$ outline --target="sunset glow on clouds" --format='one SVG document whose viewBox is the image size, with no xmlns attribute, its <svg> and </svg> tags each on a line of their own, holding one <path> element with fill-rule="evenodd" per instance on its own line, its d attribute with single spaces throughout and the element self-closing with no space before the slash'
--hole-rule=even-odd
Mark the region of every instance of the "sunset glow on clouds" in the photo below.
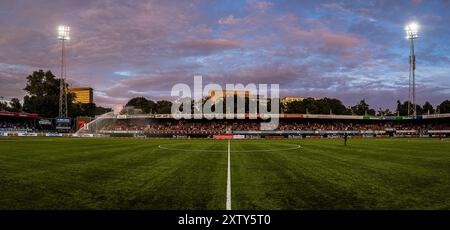
<svg viewBox="0 0 450 230">
<path fill-rule="evenodd" d="M 111 106 L 125 103 L 130 97 L 145 96 L 152 99 L 169 99 L 171 87 L 177 83 L 190 83 L 195 75 L 202 75 L 207 83 L 280 83 L 281 96 L 322 97 L 337 97 L 349 105 L 363 98 L 374 107 L 393 107 L 397 99 L 406 100 L 408 91 L 408 43 L 405 38 L 404 25 L 413 20 L 421 25 L 417 45 L 417 92 L 419 104 L 427 100 L 435 104 L 450 98 L 450 1 L 443 1 L 319 1 L 197 1 L 105 1 L 1 0 L 0 8 L 0 95 L 6 98 L 22 97 L 27 75 L 38 68 L 50 69 L 58 76 L 60 48 L 56 36 L 56 29 L 59 24 L 71 25 L 71 39 L 67 46 L 68 73 L 69 83 L 78 86 L 92 86 L 96 92 L 94 100 L 97 104 Z"/>
</svg>

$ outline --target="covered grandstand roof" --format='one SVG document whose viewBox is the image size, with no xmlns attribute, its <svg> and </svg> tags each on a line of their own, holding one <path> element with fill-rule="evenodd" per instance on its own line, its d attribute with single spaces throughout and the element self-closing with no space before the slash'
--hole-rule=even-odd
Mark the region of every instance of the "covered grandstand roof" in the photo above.
<svg viewBox="0 0 450 230">
<path fill-rule="evenodd" d="M 29 118 L 37 118 L 39 117 L 38 114 L 21 113 L 14 112 L 0 111 L 0 118 L 1 116 L 12 117 Z"/>
</svg>

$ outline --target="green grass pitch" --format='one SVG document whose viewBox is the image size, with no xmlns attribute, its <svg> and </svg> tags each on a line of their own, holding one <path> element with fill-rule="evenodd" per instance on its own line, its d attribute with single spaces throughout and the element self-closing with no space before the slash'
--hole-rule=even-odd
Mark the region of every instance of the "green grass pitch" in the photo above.
<svg viewBox="0 0 450 230">
<path fill-rule="evenodd" d="M 227 140 L 192 139 L 188 140 L 156 139 L 99 139 L 11 137 L 0 139 L 0 209 L 193 209 L 210 210 L 225 209 L 227 172 Z M 435 139 L 350 139 L 347 147 L 343 146 L 343 139 L 297 140 L 231 140 L 231 209 L 285 209 L 289 210 L 300 209 L 450 209 L 450 141 Z"/>
</svg>

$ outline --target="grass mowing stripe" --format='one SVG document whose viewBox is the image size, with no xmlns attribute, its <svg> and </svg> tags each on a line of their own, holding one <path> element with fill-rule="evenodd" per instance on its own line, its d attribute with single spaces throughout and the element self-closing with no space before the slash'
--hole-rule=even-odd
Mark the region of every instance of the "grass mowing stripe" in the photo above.
<svg viewBox="0 0 450 230">
<path fill-rule="evenodd" d="M 58 159 L 60 164 L 55 164 L 50 167 L 39 170 L 34 174 L 24 174 L 20 170 L 20 164 L 27 163 L 29 159 L 25 157 L 1 161 L 0 165 L 15 165 L 17 170 L 6 169 L 10 173 L 0 175 L 0 185 L 3 189 L 0 193 L 0 209 L 147 209 L 222 209 L 225 191 L 223 184 L 225 178 L 226 156 L 222 154 L 210 154 L 191 152 L 176 152 L 159 150 L 156 144 L 168 142 L 164 140 L 152 140 L 134 141 L 130 140 L 127 148 L 114 148 L 114 144 L 104 150 L 97 149 L 95 142 L 84 143 L 92 148 L 91 154 L 77 152 L 75 146 L 84 142 L 72 142 L 70 146 L 72 150 L 64 154 L 71 155 L 70 164 L 64 166 L 68 159 Z M 37 163 L 42 158 L 48 158 L 44 151 L 53 149 L 50 143 L 48 147 L 43 145 L 35 149 L 43 152 L 33 156 L 30 172 L 42 166 Z M 205 149 L 220 149 L 223 145 L 217 142 L 193 141 L 189 143 Z M 15 150 L 16 143 L 14 143 L 9 154 L 13 155 L 23 150 Z M 106 151 L 103 158 L 98 158 L 98 151 Z M 116 139 L 109 139 L 110 143 L 115 143 Z M 119 140 L 119 146 L 127 142 Z M 93 159 L 88 161 L 92 153 Z M 62 147 L 57 149 L 62 152 Z M 60 139 L 55 142 L 64 141 Z M 77 159 L 82 161 L 76 163 Z"/>
<path fill-rule="evenodd" d="M 303 145 L 302 151 L 274 152 L 259 154 L 257 149 L 261 148 L 257 142 L 246 142 L 245 148 L 255 148 L 255 154 L 248 154 L 234 153 L 234 162 L 245 166 L 234 165 L 236 178 L 232 183 L 239 193 L 234 195 L 235 205 L 240 209 L 370 209 L 441 209 L 449 206 L 450 200 L 446 191 L 450 191 L 449 185 L 445 182 L 450 174 L 448 167 L 444 168 L 445 163 L 434 161 L 435 165 L 429 164 L 423 165 L 420 158 L 412 159 L 401 157 L 408 153 L 407 140 L 399 139 L 392 140 L 401 150 L 387 153 L 380 150 L 378 139 L 354 139 L 354 143 L 360 146 L 367 146 L 370 152 L 358 152 L 359 148 L 352 149 L 343 146 L 342 141 L 328 140 L 299 140 L 294 142 Z M 441 161 L 448 162 L 448 154 L 441 155 Z M 434 147 L 445 152 L 445 144 Z M 422 148 L 422 154 L 427 156 L 427 148 Z M 381 157 L 373 157 L 377 152 Z M 277 144 L 284 141 L 277 140 Z M 234 148 L 238 148 L 235 143 Z"/>
</svg>

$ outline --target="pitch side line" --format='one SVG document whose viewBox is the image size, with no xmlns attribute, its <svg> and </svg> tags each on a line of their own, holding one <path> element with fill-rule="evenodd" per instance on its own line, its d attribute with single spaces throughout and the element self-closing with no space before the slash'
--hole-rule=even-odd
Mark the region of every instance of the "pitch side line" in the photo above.
<svg viewBox="0 0 450 230">
<path fill-rule="evenodd" d="M 230 140 L 228 140 L 228 160 L 227 177 L 227 191 L 226 206 L 226 210 L 231 210 L 231 172 L 230 153 L 231 152 L 230 147 Z"/>
</svg>

